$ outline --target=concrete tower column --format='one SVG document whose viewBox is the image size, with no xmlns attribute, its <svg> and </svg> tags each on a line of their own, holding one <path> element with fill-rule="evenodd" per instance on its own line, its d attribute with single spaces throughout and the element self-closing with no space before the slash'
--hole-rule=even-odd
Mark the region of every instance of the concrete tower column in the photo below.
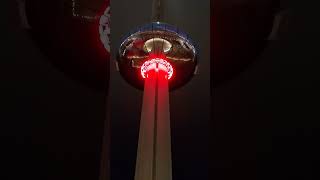
<svg viewBox="0 0 320 180">
<path fill-rule="evenodd" d="M 169 103 L 169 95 L 167 73 L 161 70 L 151 70 L 145 80 L 143 100 L 139 134 L 139 139 L 137 155 L 135 176 L 135 180 L 172 180 L 171 146 L 170 120 Z"/>
</svg>

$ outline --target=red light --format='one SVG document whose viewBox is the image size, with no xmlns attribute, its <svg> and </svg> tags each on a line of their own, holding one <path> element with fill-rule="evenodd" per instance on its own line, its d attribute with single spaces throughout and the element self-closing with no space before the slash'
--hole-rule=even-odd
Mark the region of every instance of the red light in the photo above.
<svg viewBox="0 0 320 180">
<path fill-rule="evenodd" d="M 159 72 L 159 70 L 165 72 L 167 77 L 166 78 L 170 79 L 172 77 L 173 73 L 173 68 L 171 64 L 167 61 L 161 58 L 153 58 L 151 59 L 146 61 L 141 67 L 141 74 L 143 78 L 149 77 L 148 76 L 148 72 L 152 70 L 156 71 L 154 72 Z"/>
</svg>

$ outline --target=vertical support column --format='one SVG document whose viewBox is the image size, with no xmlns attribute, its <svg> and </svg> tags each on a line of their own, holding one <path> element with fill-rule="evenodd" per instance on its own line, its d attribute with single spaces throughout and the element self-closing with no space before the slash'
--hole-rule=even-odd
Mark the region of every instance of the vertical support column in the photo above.
<svg viewBox="0 0 320 180">
<path fill-rule="evenodd" d="M 169 100 L 168 81 L 166 77 L 166 73 L 162 71 L 157 72 L 151 71 L 145 81 L 145 85 L 141 117 L 140 125 L 139 138 L 136 166 L 135 180 L 172 180 L 171 146 Z"/>
<path fill-rule="evenodd" d="M 167 75 L 164 71 L 159 71 L 158 75 L 157 104 L 157 120 L 156 155 L 156 163 L 155 180 L 172 180 L 172 176 L 171 143 L 171 138 L 170 119 L 169 96 L 168 82 Z"/>
<path fill-rule="evenodd" d="M 156 76 L 148 76 L 145 80 L 142 109 L 140 123 L 139 138 L 136 163 L 135 180 L 153 180 L 153 166 L 154 136 L 155 114 L 155 108 L 156 86 Z"/>
</svg>

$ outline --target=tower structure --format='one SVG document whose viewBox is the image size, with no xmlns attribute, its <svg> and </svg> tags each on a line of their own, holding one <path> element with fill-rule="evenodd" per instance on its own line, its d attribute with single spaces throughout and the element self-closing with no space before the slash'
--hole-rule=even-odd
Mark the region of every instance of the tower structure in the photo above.
<svg viewBox="0 0 320 180">
<path fill-rule="evenodd" d="M 137 29 L 124 38 L 117 54 L 117 65 L 121 75 L 128 83 L 137 88 L 143 90 L 143 102 L 142 106 L 140 124 L 135 173 L 135 180 L 172 180 L 171 138 L 169 98 L 169 91 L 176 89 L 186 84 L 192 77 L 196 71 L 197 61 L 197 56 L 196 49 L 192 42 L 187 35 L 177 28 L 168 24 L 158 22 L 154 22 L 141 27 Z"/>
<path fill-rule="evenodd" d="M 172 180 L 171 136 L 170 123 L 169 91 L 180 87 L 186 84 L 192 77 L 196 71 L 197 63 L 197 54 L 195 46 L 186 33 L 175 27 L 165 23 L 160 22 L 163 18 L 163 0 L 153 0 L 152 21 L 154 22 L 138 28 L 125 37 L 120 46 L 117 56 L 117 65 L 121 75 L 128 83 L 139 89 L 143 90 L 143 101 L 142 105 L 136 163 L 134 180 Z"/>
</svg>

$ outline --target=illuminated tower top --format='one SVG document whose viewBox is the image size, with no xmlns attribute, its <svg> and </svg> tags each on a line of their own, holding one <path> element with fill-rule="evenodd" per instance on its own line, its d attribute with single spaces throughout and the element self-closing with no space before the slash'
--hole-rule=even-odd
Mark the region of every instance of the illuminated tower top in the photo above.
<svg viewBox="0 0 320 180">
<path fill-rule="evenodd" d="M 168 70 L 169 88 L 174 89 L 178 88 L 186 84 L 193 76 L 197 68 L 197 51 L 192 41 L 188 36 L 188 35 L 179 29 L 171 25 L 159 22 L 155 22 L 143 26 L 134 30 L 123 39 L 117 54 L 117 61 L 118 69 L 125 80 L 133 86 L 139 89 L 143 89 L 145 74 L 148 67 L 146 64 L 159 64 Z"/>
</svg>

